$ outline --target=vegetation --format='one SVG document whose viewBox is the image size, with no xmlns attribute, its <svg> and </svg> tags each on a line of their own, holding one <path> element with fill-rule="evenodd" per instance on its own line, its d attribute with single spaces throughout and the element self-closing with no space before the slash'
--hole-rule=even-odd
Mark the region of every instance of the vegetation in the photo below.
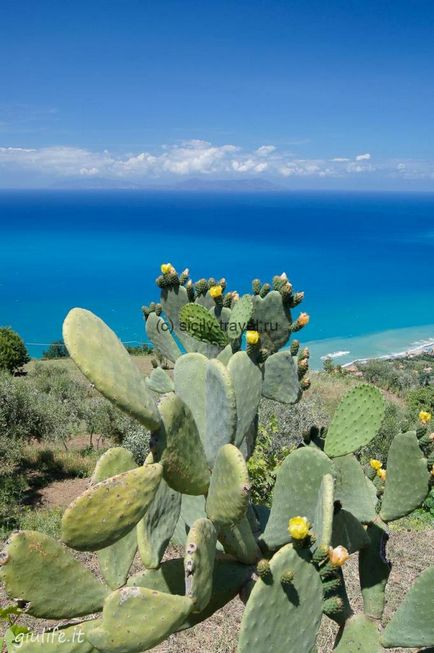
<svg viewBox="0 0 434 653">
<path fill-rule="evenodd" d="M 157 351 L 175 365 L 173 377 L 158 366 L 145 381 L 134 363 L 111 330 L 93 314 L 80 308 L 70 312 L 64 326 L 64 338 L 72 358 L 91 383 L 90 396 L 96 388 L 130 419 L 151 431 L 149 455 L 142 466 L 126 447 L 113 447 L 104 452 L 93 471 L 93 484 L 64 511 L 60 526 L 61 545 L 55 539 L 32 529 L 11 534 L 3 560 L 2 576 L 8 595 L 27 601 L 29 613 L 38 619 L 70 620 L 81 615 L 102 612 L 102 616 L 83 625 L 84 645 L 108 652 L 136 653 L 156 646 L 174 632 L 198 624 L 240 593 L 246 604 L 240 630 L 237 653 L 279 651 L 310 653 L 314 650 L 323 613 L 335 622 L 340 632 L 333 649 L 340 653 L 381 651 L 383 647 L 434 645 L 431 616 L 434 566 L 420 575 L 385 628 L 381 627 L 390 568 L 386 555 L 388 525 L 413 514 L 426 501 L 430 489 L 433 445 L 427 427 L 432 415 L 421 412 L 419 428 L 388 437 L 402 419 L 415 423 L 411 407 L 408 417 L 390 406 L 385 420 L 386 404 L 379 389 L 339 372 L 339 383 L 348 387 L 342 400 L 336 396 L 336 379 L 326 372 L 327 407 L 335 407 L 325 429 L 316 425 L 318 408 L 313 401 L 304 430 L 290 419 L 290 435 L 281 429 L 282 417 L 269 412 L 277 404 L 296 406 L 305 391 L 309 406 L 308 351 L 294 341 L 289 349 L 281 350 L 292 334 L 300 330 L 310 318 L 303 312 L 294 320 L 291 312 L 304 296 L 294 292 L 285 275 L 273 278 L 273 286 L 254 280 L 251 295 L 241 298 L 225 291 L 225 280 L 190 282 L 187 270 L 179 276 L 170 264 L 165 264 L 157 282 L 161 289 L 161 303 L 145 307 L 147 333 Z M 355 615 L 349 600 L 341 567 L 358 551 L 363 608 Z M 96 551 L 103 585 L 67 550 Z M 183 557 L 161 561 L 171 539 L 185 549 Z M 130 575 L 130 568 L 138 548 L 144 571 Z M 162 309 L 174 326 L 178 341 L 162 326 Z M 370 447 L 384 447 L 384 459 L 368 459 Z M 273 484 L 271 507 L 254 503 L 252 498 L 267 501 Z M 217 554 L 217 540 L 230 558 Z M 272 442 L 281 430 L 281 442 L 275 450 Z M 59 633 L 49 641 L 60 649 Z M 284 437 L 293 439 L 285 452 Z M 158 405 L 154 393 L 165 395 Z M 63 587 L 74 588 L 64 597 Z M 260 411 L 261 395 L 267 400 Z"/>
<path fill-rule="evenodd" d="M 52 359 L 56 359 L 67 358 L 69 355 L 64 343 L 63 339 L 60 339 L 51 343 L 46 351 L 43 352 L 42 358 L 48 360 Z"/>
<path fill-rule="evenodd" d="M 9 327 L 0 327 L 0 370 L 5 370 L 11 373 L 14 373 L 23 367 L 30 359 L 27 350 L 23 341 L 19 335 Z"/>
</svg>

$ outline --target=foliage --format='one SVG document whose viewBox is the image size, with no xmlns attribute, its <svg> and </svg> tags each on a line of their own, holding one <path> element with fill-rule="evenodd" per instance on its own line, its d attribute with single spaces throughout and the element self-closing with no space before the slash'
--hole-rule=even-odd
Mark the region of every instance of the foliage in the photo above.
<svg viewBox="0 0 434 653">
<path fill-rule="evenodd" d="M 427 411 L 434 415 L 434 385 L 421 387 L 407 392 L 406 400 L 414 418 L 417 419 L 418 413 L 422 410 Z"/>
<path fill-rule="evenodd" d="M 63 338 L 52 342 L 49 346 L 47 350 L 43 352 L 42 357 L 44 359 L 50 360 L 51 359 L 60 359 L 69 357 L 67 349 L 64 343 Z"/>
<path fill-rule="evenodd" d="M 378 433 L 373 439 L 368 446 L 361 450 L 361 461 L 366 464 L 371 459 L 378 459 L 382 461 L 386 460 L 393 439 L 397 433 L 409 430 L 412 426 L 409 410 L 395 402 L 390 401 L 386 401 L 385 414 L 383 421 Z"/>
<path fill-rule="evenodd" d="M 126 349 L 130 355 L 136 356 L 147 355 L 153 353 L 153 347 L 145 343 L 144 344 L 136 345 L 126 345 Z"/>
<path fill-rule="evenodd" d="M 27 350 L 23 341 L 19 335 L 9 327 L 0 327 L 0 370 L 5 370 L 11 373 L 15 372 L 18 370 L 30 360 Z"/>
<path fill-rule="evenodd" d="M 247 462 L 247 466 L 251 483 L 251 496 L 252 502 L 256 504 L 270 506 L 271 502 L 272 491 L 275 483 L 278 468 L 290 451 L 290 447 L 284 446 L 277 449 L 274 443 L 274 437 L 278 430 L 277 418 L 273 415 L 266 426 L 261 425 L 258 430 L 258 434 L 255 449 L 252 456 Z"/>
</svg>

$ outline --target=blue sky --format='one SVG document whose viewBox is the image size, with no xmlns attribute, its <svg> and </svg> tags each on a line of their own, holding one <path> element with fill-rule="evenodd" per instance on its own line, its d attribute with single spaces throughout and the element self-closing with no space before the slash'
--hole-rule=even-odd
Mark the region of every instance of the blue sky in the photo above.
<svg viewBox="0 0 434 653">
<path fill-rule="evenodd" d="M 335 188 L 434 189 L 434 2 L 430 0 L 296 0 L 240 1 L 144 0 L 1 0 L 0 49 L 0 187 L 145 186 L 171 184 L 193 177 L 211 179 L 268 179 L 288 188 Z"/>
</svg>

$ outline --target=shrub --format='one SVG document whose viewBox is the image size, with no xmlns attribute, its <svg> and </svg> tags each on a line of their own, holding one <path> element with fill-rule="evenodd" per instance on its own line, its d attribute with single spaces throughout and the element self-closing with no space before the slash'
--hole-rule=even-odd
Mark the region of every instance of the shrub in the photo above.
<svg viewBox="0 0 434 653">
<path fill-rule="evenodd" d="M 407 403 L 414 419 L 417 419 L 418 413 L 422 410 L 427 411 L 434 414 L 434 386 L 430 385 L 409 391 L 406 396 Z"/>
<path fill-rule="evenodd" d="M 152 353 L 153 351 L 153 347 L 149 345 L 145 344 L 140 344 L 142 345 L 126 345 L 127 352 L 131 355 L 147 355 Z"/>
<path fill-rule="evenodd" d="M 268 424 L 259 427 L 255 450 L 247 463 L 251 485 L 251 496 L 253 503 L 263 505 L 271 506 L 272 491 L 276 480 L 276 475 L 279 467 L 290 451 L 290 447 L 284 446 L 277 450 L 273 444 L 273 439 L 278 429 L 277 418 L 271 417 Z"/>
<path fill-rule="evenodd" d="M 23 341 L 20 336 L 9 327 L 0 327 L 0 369 L 6 370 L 11 373 L 14 373 L 30 360 L 27 350 Z"/>
<path fill-rule="evenodd" d="M 48 348 L 43 354 L 42 357 L 45 359 L 59 359 L 69 357 L 69 354 L 63 341 L 64 340 L 58 340 L 51 343 Z"/>
</svg>

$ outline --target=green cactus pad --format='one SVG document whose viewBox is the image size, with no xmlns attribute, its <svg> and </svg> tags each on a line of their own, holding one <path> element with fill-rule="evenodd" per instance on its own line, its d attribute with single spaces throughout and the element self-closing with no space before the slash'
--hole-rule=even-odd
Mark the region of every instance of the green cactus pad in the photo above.
<svg viewBox="0 0 434 653">
<path fill-rule="evenodd" d="M 134 417 L 148 428 L 152 430 L 158 427 L 160 419 L 156 404 L 146 385 L 144 378 L 124 347 L 113 331 L 99 318 L 88 310 L 75 308 L 68 313 L 63 325 L 63 337 L 71 357 L 83 373 L 103 395 L 121 409 Z"/>
<path fill-rule="evenodd" d="M 234 303 L 231 313 L 230 319 L 227 328 L 227 335 L 230 340 L 235 340 L 241 336 L 244 331 L 245 331 L 253 313 L 253 301 L 251 295 L 245 295 Z"/>
<path fill-rule="evenodd" d="M 144 516 L 137 526 L 137 540 L 141 559 L 146 568 L 158 568 L 159 565 L 169 542 L 172 537 L 180 515 L 181 505 L 181 494 L 169 487 L 165 480 L 162 479 L 155 495 Z"/>
<path fill-rule="evenodd" d="M 298 402 L 302 393 L 298 377 L 297 360 L 290 352 L 285 350 L 269 356 L 265 362 L 264 371 L 264 378 L 262 392 L 263 396 L 281 403 L 288 404 L 293 404 Z"/>
<path fill-rule="evenodd" d="M 105 653 L 140 653 L 155 646 L 165 639 L 183 623 L 193 608 L 193 603 L 189 598 L 137 587 L 126 587 L 112 593 L 105 602 L 101 626 L 90 631 L 87 636 L 92 645 Z"/>
<path fill-rule="evenodd" d="M 188 351 L 188 346 L 190 338 L 186 332 L 181 330 L 180 325 L 180 319 L 179 315 L 182 308 L 185 305 L 189 302 L 188 295 L 186 288 L 182 286 L 176 286 L 178 287 L 165 288 L 161 289 L 161 299 L 160 299 L 163 311 L 167 317 L 169 322 L 173 327 L 176 334 L 181 342 Z"/>
<path fill-rule="evenodd" d="M 192 612 L 177 630 L 181 630 L 192 627 L 208 618 L 235 597 L 251 577 L 251 569 L 247 566 L 228 559 L 216 559 L 214 566 L 211 597 L 205 609 L 198 613 Z M 131 577 L 127 584 L 131 586 L 146 587 L 152 590 L 174 594 L 183 595 L 185 590 L 184 563 L 182 557 L 165 561 L 158 570 L 147 570 Z"/>
<path fill-rule="evenodd" d="M 429 491 L 429 483 L 430 475 L 427 469 L 427 462 L 418 444 L 418 440 L 415 432 L 408 432 L 395 435 L 389 450 L 387 464 L 387 472 L 380 514 L 383 521 L 391 521 L 407 515 L 421 505 Z"/>
<path fill-rule="evenodd" d="M 170 331 L 171 327 L 162 317 L 158 316 L 154 313 L 150 313 L 146 321 L 146 333 L 156 350 L 160 352 L 164 357 L 173 362 L 177 360 L 181 354 L 181 350 L 179 348 Z"/>
<path fill-rule="evenodd" d="M 359 462 L 352 454 L 334 459 L 333 464 L 334 473 L 336 480 L 335 499 L 339 501 L 344 509 L 352 513 L 361 523 L 368 523 L 374 520 L 376 516 L 376 507 L 378 500 L 375 486 L 366 476 Z"/>
<path fill-rule="evenodd" d="M 189 409 L 178 396 L 171 394 L 165 397 L 160 404 L 160 411 L 163 423 L 161 428 L 152 434 L 152 443 L 154 453 L 163 466 L 164 472 L 164 478 L 171 488 L 181 493 L 197 495 L 206 493 L 209 485 L 210 475 L 206 460 L 204 451 L 194 419 Z"/>
<path fill-rule="evenodd" d="M 209 309 L 210 314 L 217 320 L 221 329 L 226 333 L 227 329 L 231 316 L 232 312 L 230 308 L 220 305 L 213 306 Z"/>
<path fill-rule="evenodd" d="M 105 599 L 109 592 L 108 588 L 103 585 L 60 544 L 45 534 L 33 531 L 21 531 L 12 533 L 0 558 L 0 579 L 4 584 L 7 593 L 10 598 L 27 603 L 27 612 L 34 617 L 50 619 L 67 619 L 87 615 L 101 610 Z M 73 586 L 75 592 L 70 592 Z"/>
<path fill-rule="evenodd" d="M 250 483 L 246 463 L 239 449 L 230 443 L 220 448 L 215 462 L 206 503 L 206 511 L 209 518 L 218 528 L 240 522 L 246 513 L 249 499 Z"/>
<path fill-rule="evenodd" d="M 375 523 L 369 524 L 366 532 L 369 539 L 369 544 L 362 549 L 359 554 L 359 574 L 365 614 L 369 617 L 376 619 L 381 619 L 383 614 L 385 602 L 385 592 L 386 584 L 390 574 L 391 566 L 386 556 L 386 547 L 389 536 L 386 527 L 378 518 Z"/>
<path fill-rule="evenodd" d="M 333 522 L 332 545 L 334 547 L 341 545 L 345 547 L 350 554 L 360 550 L 369 544 L 369 539 L 361 523 L 350 513 L 345 510 L 340 510 L 335 514 Z"/>
<path fill-rule="evenodd" d="M 153 369 L 150 375 L 146 380 L 146 383 L 150 390 L 159 394 L 166 394 L 174 391 L 174 384 L 170 376 L 160 367 L 156 367 L 158 368 Z"/>
<path fill-rule="evenodd" d="M 354 452 L 369 443 L 377 433 L 381 425 L 384 415 L 385 405 L 380 391 L 373 386 L 364 384 L 351 389 L 343 398 L 337 408 L 328 430 L 325 442 L 325 453 L 333 458 Z"/>
<path fill-rule="evenodd" d="M 207 308 L 196 303 L 191 303 L 184 305 L 180 312 L 180 322 L 185 329 L 188 335 L 202 342 L 205 342 L 223 348 L 228 344 L 228 340 L 226 334 L 220 327 L 218 320 L 211 314 Z"/>
<path fill-rule="evenodd" d="M 207 518 L 205 507 L 206 500 L 203 495 L 199 496 L 182 495 L 181 511 L 181 515 L 189 529 L 195 521 L 202 518 Z"/>
<path fill-rule="evenodd" d="M 205 452 L 209 467 L 213 466 L 219 449 L 224 445 L 234 441 L 237 424 L 236 401 L 235 393 L 228 370 L 219 360 L 208 360 L 205 383 L 206 391 L 205 397 L 206 405 L 206 429 Z"/>
<path fill-rule="evenodd" d="M 334 505 L 334 480 L 331 474 L 326 474 L 323 478 L 319 489 L 313 524 L 313 531 L 315 538 L 314 549 L 320 548 L 328 548 L 331 543 L 333 527 Z"/>
<path fill-rule="evenodd" d="M 376 624 L 364 615 L 360 614 L 351 617 L 345 624 L 342 636 L 337 647 L 334 650 L 338 653 L 381 653 L 380 637 L 378 629 Z"/>
<path fill-rule="evenodd" d="M 235 393 L 237 418 L 237 424 L 234 445 L 239 446 L 243 440 L 257 413 L 261 397 L 262 385 L 262 374 L 260 369 L 252 360 L 245 351 L 239 351 L 231 357 L 227 366 Z"/>
<path fill-rule="evenodd" d="M 328 457 L 321 451 L 310 447 L 305 447 L 297 450 L 288 455 L 280 467 L 277 476 L 273 493 L 271 513 L 266 527 L 261 539 L 269 549 L 274 550 L 290 541 L 288 530 L 288 522 L 291 517 L 304 516 L 312 523 L 314 520 L 318 494 L 324 475 L 332 472 L 332 464 Z"/>
<path fill-rule="evenodd" d="M 217 533 L 212 522 L 208 519 L 199 519 L 193 523 L 187 537 L 184 562 L 185 576 L 185 594 L 192 599 L 194 606 L 193 612 L 201 612 L 207 605 L 211 597 L 212 591 L 212 587 L 213 571 L 216 551 Z"/>
<path fill-rule="evenodd" d="M 241 563 L 249 565 L 253 564 L 262 557 L 261 550 L 260 552 L 247 517 L 245 517 L 237 524 L 222 527 L 219 531 L 218 538 L 224 548 L 225 553 L 233 556 Z"/>
<path fill-rule="evenodd" d="M 310 653 L 314 645 L 321 621 L 322 613 L 322 591 L 320 578 L 314 566 L 298 555 L 291 545 L 286 545 L 275 554 L 270 562 L 272 582 L 258 580 L 251 593 L 242 619 L 238 649 L 238 653 L 267 653 L 271 651 L 291 653 Z M 289 586 L 278 581 L 288 569 L 293 570 L 294 578 Z"/>
<path fill-rule="evenodd" d="M 137 550 L 137 541 L 135 528 L 114 544 L 97 552 L 101 573 L 108 584 L 112 589 L 116 589 L 124 585 L 128 576 L 129 571 Z M 96 484 L 118 474 L 137 468 L 137 465 L 130 451 L 122 447 L 116 447 L 108 450 L 99 458 L 92 477 L 92 483 Z"/>
<path fill-rule="evenodd" d="M 50 631 L 46 630 L 39 634 L 31 633 L 28 638 L 22 635 L 16 644 L 8 647 L 8 653 L 72 653 L 99 653 L 87 640 L 86 634 L 100 624 L 98 620 L 90 620 Z"/>
<path fill-rule="evenodd" d="M 206 378 L 208 359 L 202 353 L 188 353 L 179 358 L 176 363 L 174 369 L 174 376 L 175 392 L 188 407 L 193 415 L 199 434 L 203 444 L 205 443 L 206 433 L 206 403 L 205 394 Z"/>
<path fill-rule="evenodd" d="M 387 648 L 398 647 L 413 647 L 434 646 L 434 621 L 433 617 L 434 593 L 434 564 L 420 575 L 405 597 L 402 603 L 386 627 L 381 639 L 383 646 Z"/>
<path fill-rule="evenodd" d="M 233 354 L 232 346 L 233 345 L 229 344 L 218 354 L 217 359 L 221 362 L 226 366 L 227 366 Z"/>
<path fill-rule="evenodd" d="M 162 475 L 162 466 L 158 464 L 151 464 L 112 477 L 93 486 L 72 502 L 65 512 L 62 519 L 62 540 L 69 546 L 78 550 L 92 551 L 104 548 L 116 542 L 132 530 L 145 513 L 155 494 Z"/>
<path fill-rule="evenodd" d="M 252 296 L 253 306 L 252 318 L 255 328 L 261 333 L 261 345 L 271 352 L 275 352 L 286 344 L 289 338 L 290 333 L 289 328 L 291 324 L 291 317 L 289 312 L 285 307 L 283 303 L 281 294 L 277 291 L 273 290 L 264 297 L 258 295 Z"/>
</svg>

